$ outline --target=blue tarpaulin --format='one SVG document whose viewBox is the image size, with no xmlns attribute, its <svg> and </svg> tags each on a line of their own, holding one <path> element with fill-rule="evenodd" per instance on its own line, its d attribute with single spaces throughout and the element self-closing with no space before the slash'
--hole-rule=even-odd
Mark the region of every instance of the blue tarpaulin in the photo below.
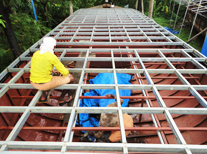
<svg viewBox="0 0 207 154">
<path fill-rule="evenodd" d="M 164 27 L 164 28 L 173 34 L 179 34 L 179 32 L 172 29 L 173 28 Z"/>
<path fill-rule="evenodd" d="M 110 104 L 116 101 L 113 99 L 82 99 L 80 103 L 80 107 L 105 107 Z M 80 113 L 79 116 L 79 121 L 77 120 L 76 124 L 79 125 L 79 123 L 81 127 L 98 127 L 99 125 L 99 120 L 87 113 Z M 89 80 L 90 84 L 114 84 L 114 77 L 113 73 L 100 73 L 93 79 Z M 109 94 L 113 94 L 116 95 L 116 93 L 114 89 L 93 89 L 86 93 L 84 93 L 84 96 L 104 96 Z M 116 74 L 117 78 L 118 84 L 130 84 L 129 81 L 131 80 L 131 76 L 127 74 L 118 73 Z M 122 96 L 130 96 L 131 94 L 131 90 L 129 89 L 123 89 L 119 90 L 119 95 Z M 128 105 L 129 99 L 124 99 L 123 98 L 124 102 L 122 105 L 122 107 L 126 107 Z"/>
<path fill-rule="evenodd" d="M 205 40 L 205 41 L 202 48 L 201 53 L 207 57 L 207 34 Z"/>
</svg>

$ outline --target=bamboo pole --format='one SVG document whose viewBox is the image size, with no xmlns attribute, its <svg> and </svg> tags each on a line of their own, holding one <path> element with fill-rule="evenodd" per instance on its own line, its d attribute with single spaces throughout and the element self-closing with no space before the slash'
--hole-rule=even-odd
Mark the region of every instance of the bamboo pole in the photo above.
<svg viewBox="0 0 207 154">
<path fill-rule="evenodd" d="M 201 34 L 205 32 L 206 30 L 207 32 L 207 27 L 200 32 L 187 41 L 186 43 L 189 43 L 196 38 Z"/>
<path fill-rule="evenodd" d="M 141 10 L 143 14 L 144 12 L 144 5 L 143 0 L 141 0 Z"/>
<path fill-rule="evenodd" d="M 153 8 L 154 0 L 150 0 L 149 9 L 148 17 L 151 18 L 152 18 Z"/>
<path fill-rule="evenodd" d="M 135 7 L 136 10 L 138 10 L 138 0 L 136 0 Z"/>
<path fill-rule="evenodd" d="M 71 1 L 70 2 L 70 8 L 69 6 L 70 9 L 69 10 L 71 16 L 73 13 L 73 5 Z"/>
</svg>

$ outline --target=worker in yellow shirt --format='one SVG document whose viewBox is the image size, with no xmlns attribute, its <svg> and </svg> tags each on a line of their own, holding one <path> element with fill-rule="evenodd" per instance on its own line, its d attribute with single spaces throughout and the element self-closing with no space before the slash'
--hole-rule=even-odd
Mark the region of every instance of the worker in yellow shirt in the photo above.
<svg viewBox="0 0 207 154">
<path fill-rule="evenodd" d="M 33 87 L 44 92 L 39 101 L 40 102 L 44 102 L 48 100 L 50 90 L 61 85 L 69 83 L 74 81 L 73 75 L 69 74 L 69 73 L 68 69 L 63 66 L 65 65 L 62 64 L 54 53 L 54 48 L 56 45 L 56 41 L 54 38 L 50 37 L 45 37 L 44 39 L 43 37 L 43 42 L 40 47 L 40 50 L 36 51 L 33 55 L 31 61 L 30 80 Z M 64 96 L 68 92 L 64 90 L 61 95 L 59 99 L 59 103 L 65 103 L 70 100 L 71 100 L 71 96 L 69 99 L 69 95 L 68 93 L 68 97 L 64 102 Z M 61 76 L 52 76 L 51 73 L 57 73 L 57 71 L 53 71 L 53 67 L 54 67 L 63 75 Z"/>
</svg>

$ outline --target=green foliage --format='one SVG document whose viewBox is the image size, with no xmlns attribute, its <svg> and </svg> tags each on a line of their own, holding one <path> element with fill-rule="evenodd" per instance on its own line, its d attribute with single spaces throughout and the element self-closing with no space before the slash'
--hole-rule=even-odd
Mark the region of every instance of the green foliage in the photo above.
<svg viewBox="0 0 207 154">
<path fill-rule="evenodd" d="M 136 0 L 120 0 L 122 1 L 118 0 L 113 0 L 114 4 L 117 6 L 123 7 L 128 4 L 129 4 L 129 8 L 135 8 L 135 6 Z"/>
<path fill-rule="evenodd" d="M 35 22 L 37 21 L 32 18 L 28 14 L 22 13 L 18 13 L 14 15 L 11 14 L 11 17 L 12 25 L 16 25 L 14 26 L 13 27 L 14 31 L 20 46 L 21 50 L 24 51 L 37 41 L 44 35 L 50 31 L 51 29 L 48 28 L 44 26 L 41 22 L 42 21 Z"/>
<path fill-rule="evenodd" d="M 198 38 L 191 42 L 190 41 L 190 45 L 199 51 L 201 51 L 203 43 L 204 42 L 200 40 L 204 40 L 204 38 L 201 34 Z M 168 19 L 161 17 L 155 17 L 157 18 L 153 18 L 157 23 L 164 27 L 169 27 L 170 20 L 170 16 Z M 179 38 L 186 42 L 187 41 L 189 36 L 190 30 L 191 27 L 185 26 L 187 27 L 183 27 L 181 34 Z M 199 32 L 193 31 L 192 36 L 196 35 Z M 175 29 L 178 31 L 179 31 L 179 28 Z M 178 34 L 176 34 L 177 36 L 178 38 Z"/>
<path fill-rule="evenodd" d="M 6 22 L 2 19 L 1 18 L 0 20 L 0 24 L 5 28 L 6 27 L 4 23 Z M 1 15 L 0 15 L 0 18 L 3 16 Z"/>
<path fill-rule="evenodd" d="M 153 17 L 161 17 L 168 18 L 172 16 L 172 19 L 175 19 L 176 17 L 179 5 L 179 3 L 175 1 L 175 4 L 173 0 L 172 1 L 168 0 L 155 0 L 153 13 Z M 181 20 L 185 12 L 186 7 L 181 5 L 180 10 L 179 8 L 178 21 Z M 174 5 L 174 9 L 173 11 L 173 7 Z M 171 1 L 171 5 L 170 3 Z"/>
<path fill-rule="evenodd" d="M 38 20 L 41 20 L 47 26 L 53 28 L 57 26 L 60 23 L 67 17 L 69 16 L 69 11 L 70 1 L 68 0 L 61 1 L 59 0 L 35 0 L 35 5 L 38 18 Z M 71 1 L 73 5 L 73 10 L 74 12 L 79 9 L 83 8 L 87 8 L 92 7 L 95 5 L 103 4 L 102 3 L 102 1 L 94 0 L 71 0 Z"/>
<path fill-rule="evenodd" d="M 1 63 L 0 68 L 0 72 L 2 72 L 14 59 L 12 52 L 9 52 L 7 51 L 11 49 L 5 50 L 3 48 L 1 44 L 0 46 L 0 65 Z"/>
<path fill-rule="evenodd" d="M 14 14 L 11 14 L 10 18 L 13 26 L 14 31 L 20 47 L 21 51 L 23 52 L 29 48 L 30 46 L 36 42 L 43 36 L 51 30 L 52 29 L 50 29 L 43 25 L 41 21 L 36 22 L 31 16 L 25 13 L 18 13 Z M 7 39 L 4 33 L 3 28 L 0 28 L 0 35 L 4 37 L 0 37 L 0 43 L 1 41 L 0 48 L 0 61 L 1 63 L 0 72 L 14 60 L 13 57 L 12 53 L 9 46 Z"/>
<path fill-rule="evenodd" d="M 32 6 L 29 4 L 31 4 L 30 0 L 3 0 L 4 3 L 6 7 L 9 7 L 11 12 L 13 13 L 18 12 L 28 13 L 29 12 L 32 10 Z"/>
<path fill-rule="evenodd" d="M 172 15 L 171 14 L 171 10 L 169 10 L 170 5 L 170 1 L 162 0 L 156 0 L 154 4 L 153 16 L 155 17 L 158 16 L 164 16 L 164 17 Z"/>
<path fill-rule="evenodd" d="M 2 27 L 0 27 L 0 36 L 4 36 L 5 37 L 0 37 L 0 43 L 1 41 L 0 46 L 0 72 L 4 70 L 4 68 L 8 66 L 13 60 L 14 57 L 13 56 L 12 51 L 11 53 L 10 48 L 8 42 L 6 38 Z"/>
<path fill-rule="evenodd" d="M 189 43 L 191 46 L 199 51 L 203 50 L 202 49 L 202 48 L 204 41 L 205 37 L 203 35 L 199 35 L 197 38 L 197 39 L 194 40 Z M 182 30 L 180 37 L 182 40 L 186 42 L 187 40 L 188 42 L 189 33 L 190 35 L 191 25 L 184 27 Z M 192 35 L 191 37 L 195 36 L 198 32 L 195 30 L 193 30 Z M 179 29 L 176 30 L 179 31 Z M 179 35 L 177 34 L 176 34 L 177 36 Z"/>
</svg>

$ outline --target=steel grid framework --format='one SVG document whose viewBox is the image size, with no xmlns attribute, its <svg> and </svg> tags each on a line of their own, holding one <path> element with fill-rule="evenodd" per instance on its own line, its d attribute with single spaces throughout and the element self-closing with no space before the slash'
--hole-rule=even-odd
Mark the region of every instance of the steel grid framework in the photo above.
<svg viewBox="0 0 207 154">
<path fill-rule="evenodd" d="M 199 0 L 193 0 L 195 1 L 190 1 L 190 5 L 188 6 L 192 7 L 191 10 L 193 12 L 199 11 L 198 12 L 198 14 L 205 17 L 207 16 L 205 14 L 203 14 L 207 12 L 207 8 L 206 4 L 207 6 L 207 1 L 205 0 L 197 1 Z M 199 4 L 200 1 L 200 6 Z"/>
<path fill-rule="evenodd" d="M 76 89 L 76 94 L 73 106 L 69 107 L 41 107 L 35 106 L 43 91 L 38 91 L 28 106 L 0 106 L 0 113 L 22 113 L 21 117 L 13 128 L 5 141 L 0 141 L 0 153 L 4 154 L 23 153 L 31 154 L 35 153 L 74 153 L 70 150 L 87 151 L 117 151 L 125 153 L 134 152 L 185 153 L 189 154 L 196 153 L 207 153 L 207 145 L 189 145 L 182 135 L 172 116 L 174 114 L 192 114 L 207 115 L 207 102 L 205 97 L 200 95 L 199 91 L 207 91 L 207 85 L 191 85 L 186 78 L 184 74 L 203 74 L 205 78 L 207 74 L 207 69 L 205 65 L 206 57 L 190 46 L 166 30 L 151 19 L 137 11 L 132 9 L 80 9 L 66 19 L 48 34 L 45 36 L 53 36 L 57 41 L 57 47 L 54 52 L 59 53 L 59 61 L 81 61 L 84 63 L 82 68 L 69 68 L 69 72 L 81 73 L 80 79 L 78 84 L 63 85 L 54 89 Z M 120 127 L 122 138 L 121 143 L 81 143 L 72 141 L 74 133 L 75 123 L 77 117 L 77 113 L 119 113 Z M 36 142 L 14 141 L 20 131 L 31 113 L 70 113 L 71 115 L 66 129 L 66 133 L 63 141 L 59 142 Z M 151 114 L 155 127 L 157 127 L 157 134 L 161 144 L 151 144 L 127 143 L 122 115 L 123 113 L 144 114 Z M 33 45 L 3 71 L 0 75 L 0 81 L 10 73 L 16 73 L 8 83 L 0 83 L 0 99 L 10 89 L 34 89 L 31 84 L 15 83 L 24 73 L 30 72 L 30 63 L 31 57 L 29 55 L 37 50 L 42 41 L 42 39 Z M 118 107 L 107 109 L 103 107 L 97 108 L 87 107 L 79 107 L 80 97 L 84 89 L 115 89 L 118 97 Z M 163 97 L 160 95 L 159 90 L 188 90 L 192 95 L 204 108 L 171 108 L 166 105 Z M 144 97 L 147 97 L 146 90 L 151 90 L 161 107 L 151 107 L 148 99 L 145 100 L 148 107 L 121 107 L 119 96 L 119 89 L 141 90 Z M 86 73 L 104 73 L 114 73 L 115 84 L 107 85 L 92 85 L 83 83 Z M 155 114 L 163 114 L 167 120 L 171 130 L 176 138 L 178 144 L 165 144 L 161 129 L 155 119 Z M 116 73 L 134 73 L 139 77 L 140 73 L 145 75 L 149 84 L 144 84 L 139 80 L 139 84 L 125 85 L 117 84 Z M 182 85 L 156 85 L 153 81 L 149 73 L 167 73 L 174 74 L 182 83 Z M 111 62 L 113 68 L 87 68 L 87 63 L 91 61 Z M 121 69 L 116 67 L 116 61 L 138 63 L 142 68 L 134 67 L 134 69 Z M 157 62 L 164 63 L 169 69 L 149 69 L 145 67 L 145 62 Z M 181 63 L 188 62 L 198 69 L 177 69 L 173 63 Z M 72 52 L 86 52 L 86 57 L 65 57 L 66 54 Z M 89 57 L 89 54 L 93 52 L 97 54 L 108 53 L 110 57 Z M 168 53 L 180 53 L 183 57 L 169 57 L 165 55 Z M 121 55 L 125 53 L 136 55 L 132 57 L 115 57 L 116 53 Z M 21 62 L 28 63 L 22 68 L 16 68 L 16 65 Z M 142 57 L 143 53 L 152 53 L 158 56 Z"/>
</svg>

